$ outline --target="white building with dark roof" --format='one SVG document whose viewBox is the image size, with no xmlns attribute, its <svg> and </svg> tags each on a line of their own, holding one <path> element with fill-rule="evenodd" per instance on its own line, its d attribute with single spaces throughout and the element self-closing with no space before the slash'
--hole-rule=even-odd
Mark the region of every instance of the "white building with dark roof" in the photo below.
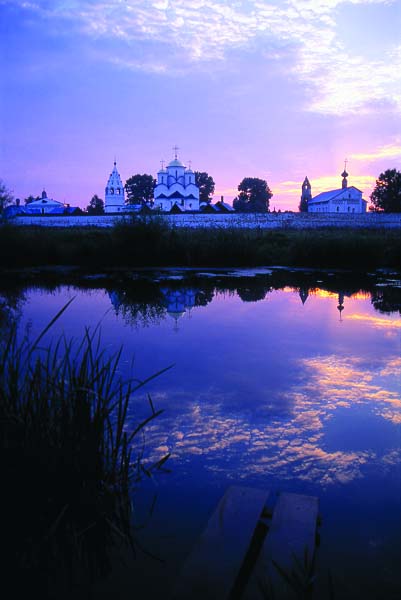
<svg viewBox="0 0 401 600">
<path fill-rule="evenodd" d="M 33 215 L 54 214 L 63 214 L 65 210 L 65 205 L 61 202 L 48 198 L 45 189 L 42 193 L 40 199 L 34 201 L 29 203 L 23 208 L 23 213 Z"/>
<path fill-rule="evenodd" d="M 171 210 L 175 206 L 182 211 L 199 211 L 199 189 L 195 182 L 195 174 L 189 166 L 188 168 L 177 158 L 177 147 L 175 147 L 175 158 L 164 168 L 163 162 L 161 168 L 157 174 L 157 183 L 154 190 L 154 207 L 166 212 Z"/>
<path fill-rule="evenodd" d="M 342 187 L 338 189 L 323 192 L 313 197 L 311 193 L 311 186 L 307 177 L 306 177 L 302 186 L 302 194 L 301 198 L 307 201 L 308 213 L 344 213 L 348 214 L 357 213 L 365 213 L 367 208 L 367 201 L 362 198 L 363 192 L 353 186 L 348 186 L 347 180 L 348 174 L 345 169 L 341 175 L 342 179 Z"/>
</svg>

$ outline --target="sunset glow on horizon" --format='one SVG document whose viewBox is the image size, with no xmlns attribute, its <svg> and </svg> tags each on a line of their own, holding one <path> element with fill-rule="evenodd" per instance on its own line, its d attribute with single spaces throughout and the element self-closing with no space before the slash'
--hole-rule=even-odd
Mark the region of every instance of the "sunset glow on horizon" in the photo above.
<svg viewBox="0 0 401 600">
<path fill-rule="evenodd" d="M 38 196 L 44 187 L 51 198 L 86 208 L 94 193 L 102 197 L 115 157 L 123 182 L 136 172 L 156 175 L 162 159 L 171 160 L 175 143 L 184 164 L 191 160 L 193 170 L 207 171 L 216 182 L 215 199 L 233 200 L 243 177 L 265 178 L 273 194 L 269 208 L 279 210 L 298 210 L 302 180 L 308 175 L 314 194 L 341 187 L 341 172 L 347 157 L 348 184 L 359 188 L 367 201 L 381 171 L 401 165 L 401 3 L 397 0 L 148 0 L 0 0 L 2 81 L 0 109 L 2 179 L 16 197 Z"/>
</svg>

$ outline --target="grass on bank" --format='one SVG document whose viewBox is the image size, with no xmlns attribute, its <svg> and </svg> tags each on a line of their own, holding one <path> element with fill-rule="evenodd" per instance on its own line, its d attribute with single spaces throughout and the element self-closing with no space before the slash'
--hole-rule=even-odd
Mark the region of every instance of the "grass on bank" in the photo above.
<svg viewBox="0 0 401 600">
<path fill-rule="evenodd" d="M 145 470 L 141 457 L 132 454 L 132 444 L 148 422 L 160 415 L 150 402 L 149 417 L 129 433 L 126 426 L 127 411 L 132 394 L 156 375 L 144 381 L 123 381 L 118 374 L 120 352 L 108 358 L 101 348 L 99 332 L 86 332 L 80 343 L 76 344 L 62 337 L 53 346 L 41 348 L 43 336 L 68 305 L 67 304 L 33 343 L 26 338 L 20 341 L 14 328 L 6 340 L 0 340 L 0 450 L 2 458 L 2 503 L 3 589 L 10 585 L 15 598 L 38 594 L 42 598 L 85 598 L 92 583 L 110 571 L 115 551 L 118 546 L 136 548 L 132 529 L 132 490 L 144 474 L 149 475 L 164 464 L 165 459 Z"/>
<path fill-rule="evenodd" d="M 235 228 L 217 229 L 204 229 L 174 228 L 155 218 L 140 218 L 128 223 L 121 223 L 111 228 L 79 228 L 17 227 L 3 224 L 0 228 L 0 267 L 18 267 L 76 265 L 90 268 L 164 266 L 208 267 L 278 265 L 284 266 L 346 268 L 401 267 L 401 236 L 399 230 L 348 229 L 288 230 L 240 229 Z"/>
</svg>

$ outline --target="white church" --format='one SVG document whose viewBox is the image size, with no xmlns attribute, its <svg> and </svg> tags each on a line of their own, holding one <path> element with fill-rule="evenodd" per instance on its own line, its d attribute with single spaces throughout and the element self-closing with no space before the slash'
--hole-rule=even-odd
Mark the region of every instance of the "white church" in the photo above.
<svg viewBox="0 0 401 600">
<path fill-rule="evenodd" d="M 342 187 L 338 189 L 323 192 L 312 198 L 311 185 L 307 176 L 302 185 L 302 191 L 301 200 L 307 201 L 308 213 L 345 213 L 349 214 L 356 213 L 365 213 L 367 208 L 367 201 L 362 198 L 362 191 L 353 186 L 348 186 L 347 178 L 348 174 L 345 169 L 341 175 L 342 179 Z"/>
<path fill-rule="evenodd" d="M 195 182 L 195 174 L 190 167 L 186 167 L 178 158 L 177 152 L 178 148 L 174 146 L 175 157 L 164 169 L 164 161 L 162 161 L 162 167 L 157 174 L 157 181 L 154 191 L 154 199 L 152 208 L 160 210 L 164 212 L 175 211 L 179 212 L 192 211 L 199 211 L 199 188 Z M 119 173 L 116 164 L 114 160 L 114 167 L 108 179 L 105 190 L 105 214 L 135 212 L 142 206 L 128 205 L 125 202 L 125 190 Z"/>
<path fill-rule="evenodd" d="M 154 208 L 167 212 L 174 208 L 179 212 L 190 211 L 199 211 L 199 189 L 195 182 L 195 174 L 189 165 L 188 169 L 178 158 L 177 152 L 178 148 L 174 146 L 175 155 L 174 159 L 165 168 L 162 160 L 162 167 L 157 174 L 157 183 L 154 190 Z"/>
</svg>

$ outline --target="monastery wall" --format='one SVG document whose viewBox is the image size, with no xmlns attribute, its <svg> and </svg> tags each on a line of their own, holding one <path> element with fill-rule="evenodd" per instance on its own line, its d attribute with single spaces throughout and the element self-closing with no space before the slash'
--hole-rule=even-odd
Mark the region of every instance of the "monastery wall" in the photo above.
<svg viewBox="0 0 401 600">
<path fill-rule="evenodd" d="M 309 229 L 333 227 L 350 228 L 401 228 L 401 213 L 391 214 L 368 213 L 364 214 L 322 214 L 288 213 L 244 214 L 233 213 L 223 214 L 207 214 L 197 213 L 193 214 L 163 215 L 158 217 L 173 227 L 206 228 L 252 228 L 275 229 Z M 36 226 L 65 227 L 112 227 L 115 223 L 123 221 L 130 222 L 131 216 L 106 216 L 21 216 L 8 220 L 10 224 L 25 226 L 29 225 Z M 143 217 L 148 219 L 153 217 Z"/>
</svg>

